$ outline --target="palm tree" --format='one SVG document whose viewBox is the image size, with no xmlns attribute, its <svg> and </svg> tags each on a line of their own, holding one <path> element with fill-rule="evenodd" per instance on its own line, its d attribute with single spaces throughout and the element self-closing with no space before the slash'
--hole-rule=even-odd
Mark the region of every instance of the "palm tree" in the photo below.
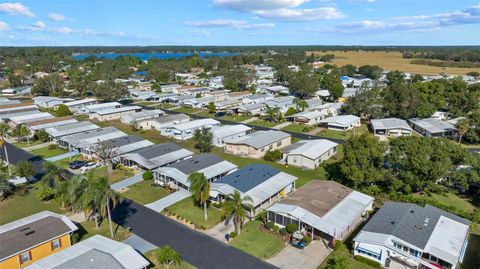
<svg viewBox="0 0 480 269">
<path fill-rule="evenodd" d="M 5 122 L 1 122 L 0 125 L 0 145 L 3 145 L 5 153 L 5 160 L 8 166 L 8 172 L 10 177 L 12 175 L 11 168 L 8 155 L 7 147 L 5 144 L 5 139 L 7 132 L 8 134 L 9 126 Z"/>
<path fill-rule="evenodd" d="M 45 162 L 43 166 L 45 167 L 46 172 L 42 178 L 43 182 L 48 186 L 52 188 L 55 188 L 59 181 L 61 181 L 65 180 L 64 174 L 63 170 L 53 163 L 49 162 Z"/>
<path fill-rule="evenodd" d="M 27 126 L 25 125 L 21 125 L 18 130 L 18 134 L 20 138 L 26 138 L 27 140 L 27 145 L 29 145 L 29 138 L 30 132 Z"/>
<path fill-rule="evenodd" d="M 266 113 L 269 121 L 276 122 L 278 122 L 279 112 L 280 114 L 280 108 L 276 106 L 272 107 L 271 106 L 267 106 Z"/>
<path fill-rule="evenodd" d="M 308 103 L 306 101 L 299 98 L 295 98 L 294 101 L 295 106 L 297 111 L 303 111 L 308 107 Z"/>
<path fill-rule="evenodd" d="M 109 222 L 109 226 L 112 239 L 115 236 L 112 225 L 111 210 L 115 208 L 117 204 L 121 202 L 121 198 L 110 186 L 107 178 L 101 176 L 98 180 L 98 189 L 101 193 L 101 199 L 100 201 L 102 217 L 108 217 Z"/>
<path fill-rule="evenodd" d="M 71 205 L 70 204 L 71 200 L 70 191 L 72 180 L 65 180 L 58 183 L 55 189 L 55 199 L 61 203 L 63 209 L 64 208 Z"/>
<path fill-rule="evenodd" d="M 459 135 L 459 139 L 458 143 L 461 143 L 461 141 L 464 135 L 468 132 L 470 128 L 470 124 L 468 119 L 464 118 L 461 119 L 457 121 L 456 127 L 458 131 Z"/>
<path fill-rule="evenodd" d="M 242 197 L 240 193 L 235 190 L 233 194 L 228 195 L 225 202 L 222 207 L 223 213 L 226 218 L 233 218 L 233 222 L 235 226 L 235 231 L 239 236 L 241 231 L 240 231 L 244 221 L 250 212 L 254 211 L 253 205 L 253 201 L 251 197 L 247 195 Z"/>
<path fill-rule="evenodd" d="M 189 183 L 190 181 L 190 186 L 189 190 L 193 197 L 193 199 L 204 207 L 204 219 L 208 221 L 208 217 L 207 206 L 210 195 L 210 183 L 205 177 L 203 173 L 193 173 L 188 177 Z"/>
</svg>

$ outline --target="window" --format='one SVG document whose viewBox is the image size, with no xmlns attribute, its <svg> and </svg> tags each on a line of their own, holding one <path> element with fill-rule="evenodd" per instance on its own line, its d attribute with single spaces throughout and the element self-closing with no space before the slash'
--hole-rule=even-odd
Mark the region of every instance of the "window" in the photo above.
<svg viewBox="0 0 480 269">
<path fill-rule="evenodd" d="M 395 242 L 393 242 L 393 246 L 400 250 L 402 249 L 402 245 L 399 244 Z"/>
<path fill-rule="evenodd" d="M 56 239 L 52 241 L 51 244 L 52 250 L 53 250 L 57 249 L 61 247 L 61 243 L 60 239 Z"/>
<path fill-rule="evenodd" d="M 277 142 L 277 146 L 281 146 L 282 145 L 282 141 L 278 141 L 280 142 Z"/>
<path fill-rule="evenodd" d="M 408 252 L 409 248 L 407 246 L 403 246 L 403 251 Z"/>
<path fill-rule="evenodd" d="M 270 145 L 269 148 L 269 150 L 272 150 L 273 149 L 273 145 Z"/>
<path fill-rule="evenodd" d="M 297 158 L 295 157 L 293 157 L 293 163 L 297 163 Z"/>
<path fill-rule="evenodd" d="M 264 152 L 265 150 L 265 148 L 263 148 L 262 147 L 261 152 Z"/>
<path fill-rule="evenodd" d="M 30 261 L 31 259 L 31 254 L 28 250 L 28 252 L 21 253 L 19 256 L 20 262 L 20 264 L 22 264 Z"/>
</svg>

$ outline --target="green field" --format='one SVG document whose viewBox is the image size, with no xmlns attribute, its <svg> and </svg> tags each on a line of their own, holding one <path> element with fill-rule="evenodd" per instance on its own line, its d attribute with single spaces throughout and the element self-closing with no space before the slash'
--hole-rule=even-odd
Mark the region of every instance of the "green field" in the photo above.
<svg viewBox="0 0 480 269">
<path fill-rule="evenodd" d="M 237 115 L 233 115 L 231 116 L 224 116 L 220 118 L 224 120 L 239 122 L 242 122 L 251 118 L 253 118 L 249 116 Z"/>
<path fill-rule="evenodd" d="M 206 222 L 204 219 L 204 214 L 203 207 L 201 208 L 195 205 L 192 198 L 189 197 L 181 201 L 168 207 L 164 210 L 181 217 L 186 220 L 195 224 L 200 225 L 207 229 L 211 228 L 217 224 L 221 222 L 221 212 L 219 209 L 209 206 L 208 211 L 208 219 Z"/>
<path fill-rule="evenodd" d="M 43 158 L 47 158 L 55 156 L 62 154 L 67 153 L 67 151 L 59 148 L 51 149 L 49 149 L 49 146 L 45 146 L 47 147 L 44 147 L 32 150 L 30 153 L 34 155 L 39 156 Z"/>
<path fill-rule="evenodd" d="M 269 127 L 270 128 L 275 126 L 279 124 L 280 123 L 277 123 L 269 121 L 261 120 L 260 119 L 249 123 L 249 124 L 259 126 L 265 127 Z"/>
<path fill-rule="evenodd" d="M 429 198 L 441 204 L 448 206 L 453 206 L 463 211 L 472 212 L 475 210 L 475 206 L 471 204 L 469 200 L 458 196 L 455 194 L 450 192 L 443 195 L 442 194 L 438 194 L 432 193 Z"/>
<path fill-rule="evenodd" d="M 315 127 L 304 125 L 293 123 L 281 129 L 282 130 L 294 132 L 299 133 L 305 133 L 310 131 L 314 129 Z"/>
<path fill-rule="evenodd" d="M 271 233 L 265 232 L 260 230 L 260 226 L 263 224 L 259 221 L 255 220 L 247 223 L 241 231 L 241 234 L 235 238 L 231 240 L 231 245 L 252 255 L 261 259 L 267 259 L 274 256 L 280 252 L 284 247 L 283 241 L 276 235 Z"/>
<path fill-rule="evenodd" d="M 368 129 L 366 125 L 362 124 L 360 127 L 355 128 L 355 130 L 341 131 L 331 130 L 327 130 L 329 129 L 322 130 L 315 135 L 320 136 L 324 137 L 336 139 L 347 140 L 352 136 L 354 132 L 356 136 L 366 133 L 368 133 Z"/>
<path fill-rule="evenodd" d="M 164 189 L 160 187 L 155 187 L 151 186 L 153 179 L 148 181 L 142 181 L 128 187 L 128 190 L 120 194 L 124 197 L 139 203 L 142 204 L 147 204 L 158 200 L 170 194 Z"/>
<path fill-rule="evenodd" d="M 94 235 L 99 234 L 111 239 L 111 236 L 108 219 L 107 218 L 100 222 L 99 228 L 95 227 L 95 220 L 90 220 L 77 224 L 79 228 L 78 232 L 80 233 L 82 240 L 90 237 Z M 117 224 L 112 223 L 112 227 L 114 231 L 115 235 L 114 239 L 118 241 L 122 241 L 126 239 L 131 236 L 131 233 L 127 231 L 127 229 Z"/>
<path fill-rule="evenodd" d="M 96 176 L 101 177 L 107 177 L 110 184 L 115 183 L 124 179 L 134 176 L 134 174 L 132 171 L 121 169 L 114 169 L 109 175 L 108 170 L 109 169 L 105 166 L 101 166 L 103 167 L 96 168 L 92 170 Z"/>
<path fill-rule="evenodd" d="M 40 140 L 36 140 L 34 141 L 29 141 L 29 143 L 28 144 L 25 140 L 25 142 L 18 142 L 12 144 L 15 146 L 21 148 L 25 148 L 41 144 L 45 142 L 43 142 Z"/>
</svg>

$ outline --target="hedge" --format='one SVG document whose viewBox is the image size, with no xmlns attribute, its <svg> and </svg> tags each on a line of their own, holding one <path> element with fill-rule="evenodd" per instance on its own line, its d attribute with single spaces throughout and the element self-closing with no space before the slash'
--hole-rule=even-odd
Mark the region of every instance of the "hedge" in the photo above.
<svg viewBox="0 0 480 269">
<path fill-rule="evenodd" d="M 354 256 L 354 259 L 359 262 L 369 265 L 375 268 L 381 268 L 381 264 L 380 263 L 365 257 L 361 256 Z"/>
</svg>

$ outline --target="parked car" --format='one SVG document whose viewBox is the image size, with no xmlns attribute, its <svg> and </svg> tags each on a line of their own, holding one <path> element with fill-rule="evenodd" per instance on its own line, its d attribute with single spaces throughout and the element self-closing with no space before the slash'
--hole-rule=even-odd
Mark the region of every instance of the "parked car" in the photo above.
<svg viewBox="0 0 480 269">
<path fill-rule="evenodd" d="M 88 163 L 87 161 L 81 160 L 76 160 L 72 162 L 69 165 L 70 168 L 73 169 L 78 169 L 82 167 Z"/>
<path fill-rule="evenodd" d="M 80 172 L 83 173 L 87 172 L 87 171 L 91 170 L 100 166 L 98 163 L 94 162 L 90 162 L 86 164 L 80 168 Z"/>
</svg>

